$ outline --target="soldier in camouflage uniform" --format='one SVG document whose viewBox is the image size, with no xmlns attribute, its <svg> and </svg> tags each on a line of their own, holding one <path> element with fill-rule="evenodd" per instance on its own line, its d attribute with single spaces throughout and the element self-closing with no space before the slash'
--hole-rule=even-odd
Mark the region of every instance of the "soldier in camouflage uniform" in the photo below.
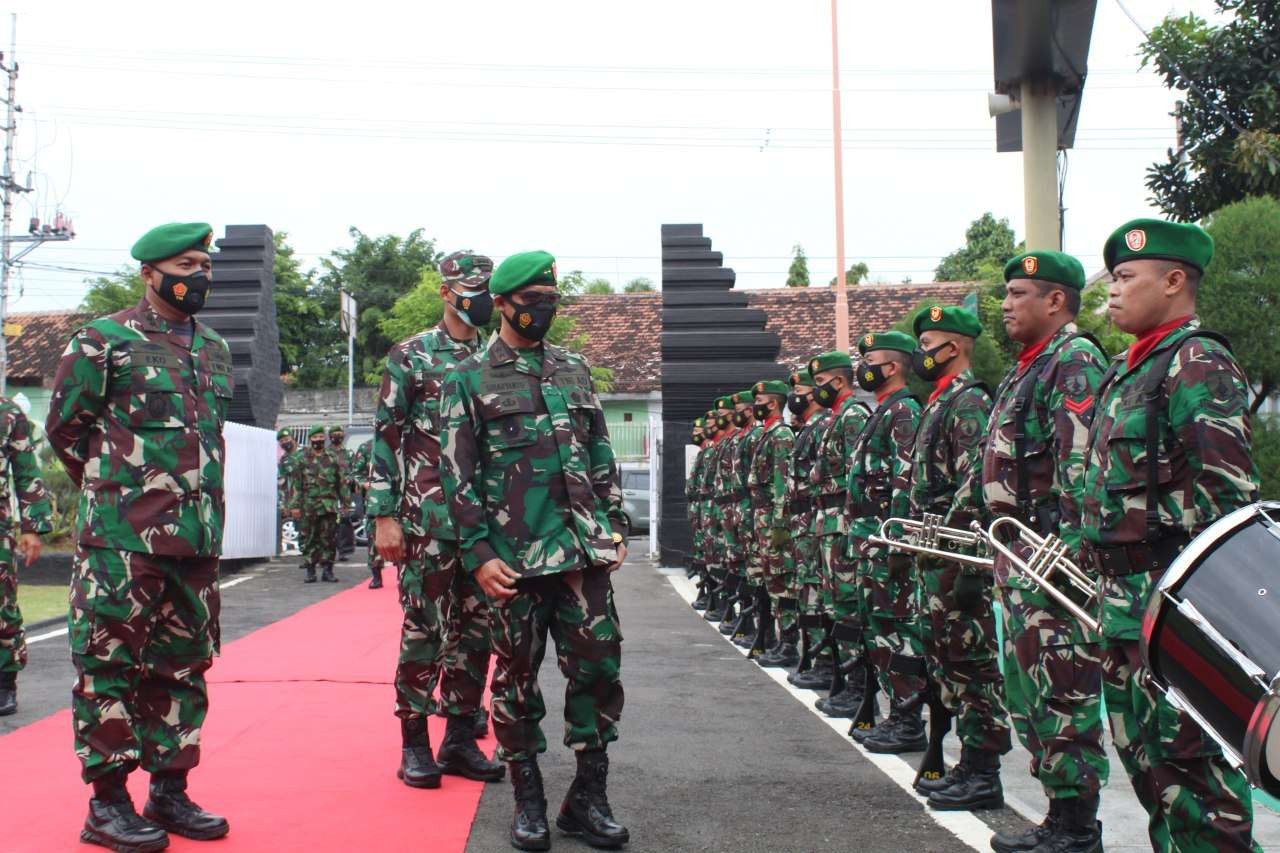
<svg viewBox="0 0 1280 853">
<path fill-rule="evenodd" d="M 758 628 L 751 651 L 753 657 L 764 650 L 773 653 L 762 661 L 767 666 L 791 667 L 798 661 L 797 604 L 792 595 L 795 570 L 790 519 L 786 511 L 786 494 L 790 473 L 790 463 L 795 441 L 794 433 L 783 421 L 783 412 L 790 389 L 785 381 L 771 380 L 757 383 L 754 387 L 753 412 L 761 433 L 750 464 L 747 483 L 752 505 L 751 528 L 760 571 L 756 600 Z M 775 617 L 777 622 L 777 645 L 767 645 Z"/>
<path fill-rule="evenodd" d="M 1105 360 L 1095 341 L 1080 335 L 1074 322 L 1085 283 L 1084 269 L 1074 257 L 1049 250 L 1016 255 L 1005 266 L 1004 326 L 1010 338 L 1024 347 L 997 390 L 980 467 L 969 474 L 981 480 L 988 522 L 1000 516 L 1013 516 L 1042 535 L 1057 535 L 1069 545 L 1072 560 L 1079 550 L 1079 495 L 1087 430 Z M 1000 853 L 1058 845 L 1057 849 L 1088 850 L 1101 843 L 1096 819 L 1100 789 L 1108 779 L 1109 765 L 1102 745 L 1101 664 L 1098 641 L 1063 607 L 996 554 L 994 577 L 1001 604 L 1004 629 L 1003 668 L 1006 704 L 1019 739 L 1031 755 L 1031 774 L 1041 781 L 1051 806 L 1043 823 L 1024 833 L 999 832 L 990 843 Z M 1009 544 L 1028 556 L 1030 547 L 1015 540 Z"/>
<path fill-rule="evenodd" d="M 920 405 L 905 386 L 915 340 L 905 333 L 891 331 L 866 335 L 859 343 L 860 360 L 855 378 L 865 391 L 875 394 L 877 404 L 858 440 L 850 465 L 846 511 L 850 519 L 850 548 L 858 563 L 865 654 L 890 702 L 891 714 L 883 724 L 874 724 L 874 715 L 857 720 L 850 734 L 872 752 L 894 754 L 922 750 L 926 742 L 919 703 L 910 711 L 900 707 L 925 686 L 919 677 L 889 671 L 893 655 L 918 655 L 920 646 L 915 611 L 916 582 L 912 572 L 910 556 L 868 542 L 887 518 L 909 516 L 911 463 Z M 892 536 L 901 537 L 901 530 L 889 530 Z"/>
<path fill-rule="evenodd" d="M 347 466 L 325 445 L 325 427 L 316 424 L 308 432 L 309 449 L 305 451 L 292 472 L 288 508 L 293 519 L 304 519 L 304 528 L 300 544 L 305 572 L 304 583 L 315 583 L 317 567 L 322 570 L 321 581 L 337 582 L 333 567 L 336 550 L 336 528 L 339 512 L 349 504 Z"/>
<path fill-rule="evenodd" d="M 694 418 L 690 437 L 690 441 L 697 449 L 693 463 L 687 475 L 684 489 L 691 532 L 690 576 L 698 579 L 698 593 L 691 606 L 700 611 L 706 607 L 708 590 L 705 559 L 705 538 L 703 534 L 703 509 L 700 485 L 708 454 L 709 440 L 704 432 L 705 422 L 703 417 Z"/>
<path fill-rule="evenodd" d="M 824 607 L 827 616 L 833 656 L 833 673 L 829 696 L 819 700 L 817 707 L 827 716 L 853 718 L 861 703 L 865 678 L 862 659 L 863 629 L 859 613 L 859 594 L 856 563 L 850 556 L 848 545 L 849 519 L 845 511 L 849 466 L 858 437 L 867 421 L 866 407 L 855 398 L 852 362 L 848 354 L 833 350 L 809 360 L 808 368 L 815 384 L 815 399 L 833 412 L 833 421 L 824 436 L 810 473 L 816 504 L 816 528 L 822 560 Z"/>
<path fill-rule="evenodd" d="M 362 443 L 352 454 L 352 487 L 362 496 L 366 519 L 366 535 L 371 538 L 367 548 L 367 563 L 371 577 L 368 587 L 372 589 L 383 588 L 382 574 L 385 562 L 378 552 L 372 539 L 375 524 L 372 517 L 368 513 L 369 508 L 368 493 L 370 484 L 373 454 L 373 438 Z"/>
<path fill-rule="evenodd" d="M 813 497 L 815 488 L 810 478 L 822 440 L 833 419 L 831 410 L 815 401 L 813 380 L 806 367 L 791 374 L 788 408 L 792 415 L 792 425 L 797 434 L 793 450 L 787 501 L 794 536 L 792 544 L 796 570 L 792 596 L 798 601 L 798 622 L 803 635 L 801 653 L 795 669 L 788 677 L 788 681 L 798 687 L 809 689 L 828 688 L 832 679 L 831 653 L 824 645 L 821 562 L 816 531 L 816 508 Z"/>
<path fill-rule="evenodd" d="M 223 427 L 233 390 L 231 353 L 222 338 L 192 316 L 203 306 L 209 287 L 211 227 L 204 223 L 162 225 L 143 236 L 131 249 L 146 289 L 140 304 L 89 323 L 73 335 L 57 367 L 46 425 L 48 440 L 80 493 L 69 614 L 69 641 L 77 676 L 71 699 L 75 750 L 94 793 L 80 840 L 117 849 L 155 851 L 168 845 L 167 831 L 199 840 L 227 834 L 227 821 L 198 807 L 185 795 L 187 774 L 199 761 L 201 728 L 209 705 L 204 676 L 219 645 L 218 563 L 223 531 Z M 126 790 L 126 776 L 139 765 L 151 774 L 150 797 L 140 818 Z"/>
<path fill-rule="evenodd" d="M 39 536 L 52 530 L 52 511 L 33 448 L 31 426 L 23 411 L 11 399 L 0 397 L 0 717 L 14 714 L 17 709 L 16 676 L 26 665 L 27 655 L 21 616 L 17 600 L 18 576 L 18 558 L 23 557 L 25 566 L 30 566 L 39 556 L 42 546 Z M 16 505 L 17 519 L 12 515 Z"/>
<path fill-rule="evenodd" d="M 732 403 L 728 395 L 715 400 L 714 431 L 712 449 L 703 477 L 703 488 L 708 497 L 704 534 L 708 549 L 708 570 L 713 582 L 713 588 L 704 617 L 707 621 L 725 624 L 731 615 L 736 594 L 736 577 L 731 574 L 725 520 L 726 507 L 729 501 L 729 479 L 725 473 L 726 460 L 732 452 L 736 431 L 732 424 Z"/>
<path fill-rule="evenodd" d="M 385 558 L 400 565 L 399 587 L 403 616 L 400 653 L 396 673 L 396 713 L 402 729 L 402 759 L 398 774 L 410 787 L 439 787 L 442 772 L 484 781 L 498 781 L 504 774 L 503 764 L 488 760 L 476 745 L 474 731 L 489 665 L 489 622 L 487 602 L 471 573 L 461 567 L 456 527 L 450 517 L 441 483 L 442 387 L 447 377 L 479 347 L 479 330 L 491 316 L 491 300 L 487 288 L 493 265 L 490 258 L 466 250 L 449 255 L 441 262 L 443 313 L 442 323 L 392 347 L 385 364 L 376 411 L 372 474 L 368 500 L 369 514 L 376 519 L 376 546 Z M 427 717 L 441 711 L 448 720 L 437 766 L 427 732 Z M 458 637 L 452 661 L 447 653 L 448 636 Z M 432 696 L 439 681 L 440 702 Z"/>
<path fill-rule="evenodd" d="M 625 561 L 624 516 L 617 467 L 588 363 L 580 356 L 542 341 L 555 317 L 559 300 L 553 257 L 542 251 L 510 256 L 494 272 L 489 287 L 502 318 L 501 330 L 481 350 L 458 365 L 445 386 L 442 403 L 441 479 L 459 540 L 462 563 L 493 601 L 491 616 L 495 666 L 492 684 L 493 723 L 501 757 L 509 762 L 516 802 L 510 838 L 516 849 L 549 849 L 545 795 L 536 757 L 547 746 L 539 724 L 545 712 L 537 677 L 550 630 L 561 669 L 568 681 L 565 705 L 565 744 L 575 751 L 578 768 L 555 823 L 564 833 L 583 836 L 592 846 L 619 846 L 629 839 L 628 831 L 613 819 L 607 796 L 607 745 L 615 740 L 624 697 L 619 674 L 622 638 L 609 575 Z"/>
<path fill-rule="evenodd" d="M 278 513 L 282 521 L 290 519 L 289 504 L 289 492 L 293 479 L 293 474 L 302 455 L 302 451 L 288 428 L 282 428 L 277 431 L 278 448 L 277 501 Z M 293 526 L 296 540 L 300 545 L 302 538 L 302 519 L 293 519 Z M 300 562 L 300 569 L 304 567 Z"/>
<path fill-rule="evenodd" d="M 763 591 L 761 554 L 756 546 L 757 535 L 753 523 L 753 514 L 748 483 L 752 459 L 763 433 L 763 428 L 755 419 L 753 407 L 754 396 L 750 389 L 733 394 L 735 424 L 741 433 L 732 462 L 732 495 L 736 498 L 730 518 L 734 527 L 734 542 L 737 547 L 735 564 L 740 584 L 738 598 L 739 618 L 733 623 L 730 634 L 735 645 L 748 649 L 754 642 L 759 614 L 756 605 L 758 593 Z"/>
<path fill-rule="evenodd" d="M 1000 756 L 1011 749 L 1009 725 L 998 697 L 1002 684 L 998 667 L 990 572 L 981 569 L 922 555 L 917 561 L 919 572 L 919 615 L 929 673 L 940 691 L 941 704 L 954 716 L 962 749 L 959 763 L 941 779 L 921 779 L 915 784 L 933 809 L 958 810 L 999 807 L 1004 800 L 999 774 Z M 913 368 L 922 379 L 936 386 L 922 414 L 914 447 L 910 517 L 918 519 L 926 512 L 941 515 L 948 526 L 965 529 L 980 516 L 981 485 L 969 472 L 981 463 L 981 441 L 985 434 L 990 406 L 990 393 L 974 379 L 969 363 L 974 342 L 982 330 L 976 316 L 962 308 L 934 306 L 922 310 L 913 321 L 919 347 L 913 355 Z"/>
<path fill-rule="evenodd" d="M 1220 517 L 1257 500 L 1259 479 L 1252 457 L 1247 380 L 1226 345 L 1201 331 L 1195 315 L 1197 286 L 1214 250 L 1210 236 L 1196 226 L 1140 218 L 1118 228 L 1105 243 L 1104 260 L 1114 279 L 1110 287 L 1109 314 L 1118 327 L 1139 337 L 1134 345 L 1116 358 L 1102 381 L 1086 447 L 1081 520 L 1084 562 L 1100 581 L 1103 690 L 1113 740 L 1138 797 L 1149 815 L 1148 828 L 1153 850 L 1212 851 L 1253 849 L 1251 792 L 1243 774 L 1226 761 L 1219 746 L 1185 713 L 1174 708 L 1149 682 L 1138 649 L 1143 613 L 1160 577 L 1181 547 Z M 1148 447 L 1148 422 L 1157 418 L 1156 447 Z"/>
<path fill-rule="evenodd" d="M 336 548 L 338 559 L 344 561 L 350 558 L 354 552 L 354 528 L 351 511 L 350 500 L 354 497 L 357 487 L 354 471 L 354 455 L 345 447 L 345 429 L 339 425 L 332 425 L 328 431 L 330 444 L 329 451 L 342 463 L 343 475 L 347 483 L 348 504 L 339 507 L 336 531 Z"/>
</svg>

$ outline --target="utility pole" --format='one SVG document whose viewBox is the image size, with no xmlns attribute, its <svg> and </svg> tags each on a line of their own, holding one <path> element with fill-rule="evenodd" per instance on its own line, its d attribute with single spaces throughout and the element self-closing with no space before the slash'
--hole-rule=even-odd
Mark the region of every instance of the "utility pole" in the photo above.
<svg viewBox="0 0 1280 853">
<path fill-rule="evenodd" d="M 836 349 L 845 352 L 849 352 L 848 308 L 846 286 L 846 270 L 844 236 L 843 176 L 842 163 L 842 128 L 839 68 L 839 50 L 837 16 L 837 0 L 831 0 L 832 67 L 833 126 L 835 199 L 836 247 L 837 260 L 835 317 L 836 321 Z"/>
<path fill-rule="evenodd" d="M 5 137 L 3 170 L 0 174 L 0 194 L 3 210 L 0 226 L 0 395 L 7 394 L 8 352 L 8 339 L 10 331 L 8 324 L 9 281 L 13 265 L 43 243 L 67 241 L 75 237 L 72 223 L 58 212 L 52 226 L 40 224 L 39 219 L 32 219 L 27 235 L 17 236 L 12 235 L 12 214 L 15 194 L 32 192 L 33 186 L 19 184 L 13 177 L 13 156 L 17 114 L 22 108 L 16 104 L 16 83 L 19 69 L 16 60 L 16 13 L 11 15 L 11 47 L 7 57 L 0 51 L 0 70 L 7 76 Z M 22 250 L 13 255 L 12 248 L 15 243 L 26 243 Z"/>
</svg>

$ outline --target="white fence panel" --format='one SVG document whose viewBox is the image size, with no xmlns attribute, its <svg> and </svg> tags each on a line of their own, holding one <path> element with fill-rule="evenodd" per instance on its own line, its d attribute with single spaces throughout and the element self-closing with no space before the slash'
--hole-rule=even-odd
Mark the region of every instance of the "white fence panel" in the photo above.
<svg viewBox="0 0 1280 853">
<path fill-rule="evenodd" d="M 224 478 L 226 509 L 222 554 L 223 559 L 268 558 L 276 554 L 278 533 L 277 486 L 277 444 L 274 431 L 228 422 L 224 428 L 226 451 Z"/>
</svg>

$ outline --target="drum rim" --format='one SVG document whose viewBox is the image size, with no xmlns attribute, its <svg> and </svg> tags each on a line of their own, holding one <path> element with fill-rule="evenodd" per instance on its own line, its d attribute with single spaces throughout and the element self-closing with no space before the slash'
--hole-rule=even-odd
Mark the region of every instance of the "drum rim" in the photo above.
<svg viewBox="0 0 1280 853">
<path fill-rule="evenodd" d="M 1274 687 L 1256 705 L 1252 718 L 1246 728 L 1243 746 L 1244 769 L 1251 784 L 1273 796 L 1280 796 L 1280 776 L 1275 775 L 1278 768 L 1271 768 L 1271 782 L 1263 778 L 1262 769 L 1265 762 L 1265 751 L 1267 736 L 1275 727 L 1280 716 L 1280 696 Z"/>
</svg>

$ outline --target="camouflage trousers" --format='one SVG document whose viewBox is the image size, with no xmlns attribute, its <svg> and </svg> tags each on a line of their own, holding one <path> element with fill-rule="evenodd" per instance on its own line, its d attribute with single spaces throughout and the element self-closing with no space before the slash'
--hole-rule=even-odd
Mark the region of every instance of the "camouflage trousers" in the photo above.
<svg viewBox="0 0 1280 853">
<path fill-rule="evenodd" d="M 1109 777 L 1109 764 L 1103 745 L 1101 652 L 1098 643 L 1083 641 L 1077 621 L 1041 591 L 1009 586 L 999 587 L 1002 602 L 1004 679 L 1006 704 L 1018 738 L 1031 755 L 1030 772 L 1042 784 L 1049 799 L 1097 795 Z"/>
<path fill-rule="evenodd" d="M 924 688 L 923 679 L 917 675 L 889 671 L 892 655 L 917 656 L 921 645 L 915 611 L 916 579 L 910 570 L 896 574 L 889 569 L 886 549 L 867 545 L 864 540 L 858 567 L 861 595 L 861 607 L 865 626 L 864 643 L 869 660 L 875 667 L 881 688 L 892 702 L 901 702 Z"/>
<path fill-rule="evenodd" d="M 794 530 L 803 531 L 796 534 L 792 541 L 793 557 L 796 569 L 792 579 L 792 588 L 790 594 L 797 602 L 797 613 L 811 626 L 806 628 L 809 649 L 816 648 L 825 637 L 821 627 L 814 623 L 814 619 L 823 613 L 821 577 L 821 557 L 818 547 L 818 538 L 811 533 L 808 522 L 799 516 Z M 828 653 L 824 650 L 821 654 L 825 657 Z"/>
<path fill-rule="evenodd" d="M 761 518 L 761 524 L 757 528 L 757 547 L 763 567 L 763 584 L 773 604 L 774 613 L 782 630 L 788 630 L 796 624 L 798 615 L 793 594 L 795 571 L 794 556 L 790 541 L 776 548 L 771 541 L 771 532 Z"/>
<path fill-rule="evenodd" d="M 1137 796 L 1149 815 L 1148 832 L 1154 851 L 1245 851 L 1261 849 L 1252 842 L 1253 813 L 1250 788 L 1242 772 L 1232 767 L 1223 756 L 1220 748 L 1188 715 L 1175 709 L 1147 680 L 1149 674 L 1140 659 L 1137 640 L 1103 639 L 1102 650 L 1103 691 L 1113 740 Z"/>
<path fill-rule="evenodd" d="M 486 600 L 471 574 L 462 568 L 456 542 L 408 535 L 406 559 L 399 572 L 399 591 L 403 615 L 400 650 L 395 677 L 396 716 L 404 719 L 419 718 L 438 713 L 454 716 L 470 715 L 480 707 L 489 666 L 489 640 Z M 439 684 L 439 701 L 434 695 Z"/>
<path fill-rule="evenodd" d="M 865 634 L 861 614 L 857 575 L 857 562 L 851 558 L 848 548 L 848 538 L 844 533 L 819 537 L 822 560 L 822 593 L 824 612 L 835 622 L 832 632 L 835 649 L 839 655 L 838 660 L 851 660 L 862 655 Z"/>
<path fill-rule="evenodd" d="M 738 520 L 737 504 L 732 502 L 724 502 L 716 504 L 720 510 L 718 518 L 718 533 L 723 565 L 727 567 L 741 566 L 744 561 L 745 557 L 741 543 L 737 540 Z"/>
<path fill-rule="evenodd" d="M 147 772 L 190 769 L 199 763 L 201 730 L 209 705 L 204 675 L 219 647 L 219 617 L 218 560 L 214 558 L 181 558 L 81 547 L 75 555 L 70 593 L 69 642 L 77 676 L 71 696 L 75 751 L 82 765 L 82 777 L 86 783 L 119 769 L 130 771 L 140 765 Z"/>
<path fill-rule="evenodd" d="M 336 554 L 336 539 L 337 517 L 336 513 L 316 513 L 306 518 L 305 525 L 300 534 L 300 550 L 305 563 L 316 567 L 334 562 Z"/>
<path fill-rule="evenodd" d="M 601 748 L 618 738 L 617 726 L 625 699 L 620 677 L 622 637 L 608 570 L 596 566 L 582 570 L 519 580 L 514 598 L 493 601 L 490 611 L 495 662 L 492 684 L 492 722 L 498 746 L 497 758 L 505 761 L 529 759 L 546 750 L 546 742 L 540 724 L 547 712 L 538 681 L 549 632 L 555 646 L 559 668 L 567 680 L 565 700 L 565 745 L 577 750 Z"/>
<path fill-rule="evenodd" d="M 1011 734 L 1005 711 L 998 697 L 1003 687 L 997 660 L 996 637 L 989 572 L 984 575 L 987 584 L 975 611 L 960 612 L 955 601 L 955 585 L 962 573 L 960 565 L 920 557 L 919 622 L 929 673 L 939 687 L 942 701 L 955 717 L 957 736 L 963 746 L 1001 755 L 1011 750 Z"/>
<path fill-rule="evenodd" d="M 26 666 L 27 655 L 22 618 L 17 599 L 18 583 L 16 560 L 16 545 L 12 532 L 0 533 L 0 672 L 18 672 Z"/>
</svg>

